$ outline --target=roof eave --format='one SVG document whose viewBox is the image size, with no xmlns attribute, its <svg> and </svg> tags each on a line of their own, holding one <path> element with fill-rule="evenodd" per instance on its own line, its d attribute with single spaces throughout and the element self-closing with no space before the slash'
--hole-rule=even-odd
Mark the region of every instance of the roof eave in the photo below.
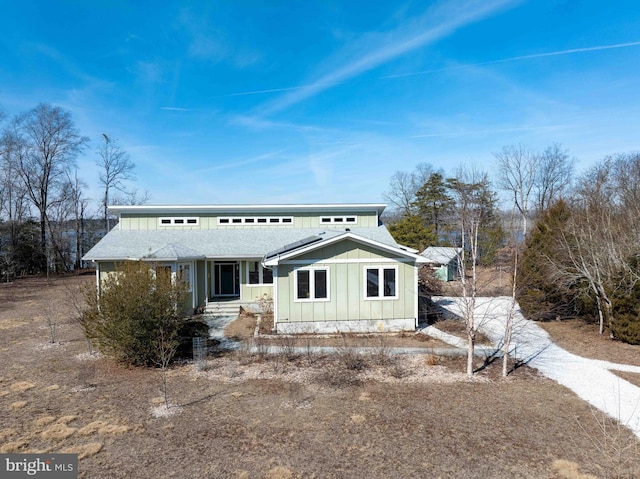
<svg viewBox="0 0 640 479">
<path fill-rule="evenodd" d="M 114 214 L 131 213 L 175 214 L 178 213 L 184 214 L 195 213 L 212 213 L 271 212 L 329 212 L 374 211 L 379 215 L 385 210 L 387 204 L 379 203 L 337 203 L 333 204 L 270 204 L 242 205 L 238 204 L 220 205 L 112 205 L 107 208 Z"/>
</svg>

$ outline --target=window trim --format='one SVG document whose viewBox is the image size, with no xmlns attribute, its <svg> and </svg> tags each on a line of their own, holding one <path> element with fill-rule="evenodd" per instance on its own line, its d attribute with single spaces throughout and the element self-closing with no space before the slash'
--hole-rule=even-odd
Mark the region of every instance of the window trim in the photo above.
<svg viewBox="0 0 640 479">
<path fill-rule="evenodd" d="M 399 299 L 399 270 L 398 265 L 388 266 L 379 266 L 365 265 L 363 268 L 363 297 L 365 301 L 395 300 Z M 395 290 L 393 296 L 384 296 L 384 270 L 394 270 Z M 368 296 L 368 284 L 367 271 L 370 270 L 378 270 L 378 296 Z"/>
<path fill-rule="evenodd" d="M 186 227 L 200 226 L 199 217 L 158 217 L 158 225 L 162 227 Z"/>
<path fill-rule="evenodd" d="M 331 280 L 330 267 L 307 267 L 297 268 L 293 270 L 294 281 L 293 282 L 293 292 L 294 302 L 300 303 L 317 302 L 329 302 L 331 299 Z M 298 271 L 309 271 L 309 280 L 310 298 L 298 298 Z M 316 290 L 315 285 L 315 271 L 324 271 L 326 276 L 326 298 L 316 298 L 315 295 Z M 310 296 L 312 292 L 314 296 Z"/>
<path fill-rule="evenodd" d="M 189 277 L 187 282 L 188 287 L 186 291 L 190 293 L 193 292 L 193 282 L 194 266 L 192 262 L 178 262 L 176 265 L 176 269 L 175 274 L 177 279 L 180 274 L 182 267 L 187 266 L 189 271 Z"/>
<path fill-rule="evenodd" d="M 330 224 L 349 225 L 358 224 L 358 215 L 347 215 L 333 216 L 329 216 L 321 215 L 320 218 L 320 224 Z"/>
<path fill-rule="evenodd" d="M 270 286 L 272 287 L 275 281 L 275 276 L 271 283 L 264 283 L 264 272 L 267 268 L 264 267 L 259 260 L 245 260 L 246 284 L 247 287 L 259 287 Z M 259 281 L 258 283 L 250 283 L 250 263 L 258 263 Z"/>
<path fill-rule="evenodd" d="M 217 219 L 217 224 L 221 226 L 254 226 L 258 225 L 263 226 L 269 226 L 294 225 L 294 216 L 219 216 Z"/>
</svg>

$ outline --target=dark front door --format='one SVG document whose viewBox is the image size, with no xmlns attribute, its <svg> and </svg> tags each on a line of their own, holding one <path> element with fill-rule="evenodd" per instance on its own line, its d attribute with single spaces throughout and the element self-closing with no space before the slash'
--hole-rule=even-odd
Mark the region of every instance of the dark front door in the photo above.
<svg viewBox="0 0 640 479">
<path fill-rule="evenodd" d="M 216 263 L 214 267 L 215 278 L 214 283 L 214 296 L 237 296 L 239 293 L 238 286 L 239 288 L 239 269 L 237 263 Z"/>
</svg>

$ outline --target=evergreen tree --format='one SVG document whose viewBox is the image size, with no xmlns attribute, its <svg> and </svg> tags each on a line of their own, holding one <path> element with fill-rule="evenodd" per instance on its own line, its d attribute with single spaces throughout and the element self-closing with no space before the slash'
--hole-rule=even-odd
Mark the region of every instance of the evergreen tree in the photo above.
<svg viewBox="0 0 640 479">
<path fill-rule="evenodd" d="M 455 201 L 450 193 L 442 173 L 436 172 L 431 174 L 425 183 L 417 190 L 413 204 L 425 224 L 433 229 L 438 240 L 441 241 L 442 234 L 450 223 L 454 211 Z"/>
<path fill-rule="evenodd" d="M 562 319 L 575 316 L 580 306 L 580 299 L 577 295 L 574 288 L 558 281 L 557 274 L 558 266 L 566 262 L 565 251 L 560 246 L 561 238 L 571 215 L 570 209 L 564 201 L 560 200 L 549 208 L 538 220 L 528 235 L 522 257 L 518 266 L 518 276 L 520 286 L 517 293 L 517 299 L 526 317 L 535 320 L 541 320 Z"/>
<path fill-rule="evenodd" d="M 394 238 L 398 243 L 421 251 L 428 247 L 437 243 L 437 238 L 432 226 L 425 226 L 421 218 L 417 215 L 403 216 L 403 218 L 389 226 L 389 231 Z"/>
</svg>

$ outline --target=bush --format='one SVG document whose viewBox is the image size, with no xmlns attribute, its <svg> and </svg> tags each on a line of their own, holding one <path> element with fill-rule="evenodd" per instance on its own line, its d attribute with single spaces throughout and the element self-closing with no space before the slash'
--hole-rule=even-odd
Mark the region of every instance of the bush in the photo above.
<svg viewBox="0 0 640 479">
<path fill-rule="evenodd" d="M 628 343 L 636 345 L 640 344 L 640 283 L 632 280 L 630 286 L 627 277 L 629 272 L 621 271 L 616 279 L 619 286 L 611 295 L 612 309 L 612 317 L 609 322 L 609 328 L 611 333 L 615 338 Z M 640 259 L 636 256 L 629 259 L 629 266 L 632 274 L 629 276 L 637 277 L 640 272 Z"/>
<path fill-rule="evenodd" d="M 92 340 L 103 353 L 113 356 L 116 360 L 128 365 L 158 365 L 166 361 L 168 352 L 172 356 L 178 346 L 180 331 L 186 324 L 179 312 L 185 299 L 186 290 L 183 282 L 172 280 L 171 272 L 168 268 L 160 267 L 141 261 L 125 263 L 117 268 L 116 272 L 101 281 L 99 296 L 93 288 L 88 288 L 84 295 L 88 306 L 83 314 L 81 323 L 88 338 Z"/>
</svg>

